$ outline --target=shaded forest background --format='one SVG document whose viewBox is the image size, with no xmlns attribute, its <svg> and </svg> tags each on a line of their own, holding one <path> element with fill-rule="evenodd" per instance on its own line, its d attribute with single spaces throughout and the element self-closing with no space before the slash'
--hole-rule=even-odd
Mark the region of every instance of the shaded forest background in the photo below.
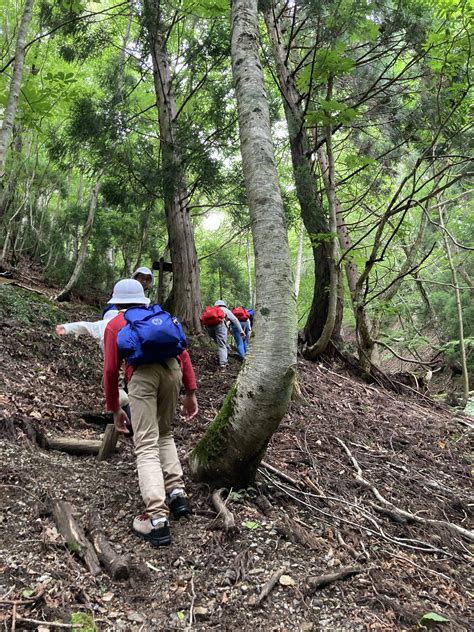
<svg viewBox="0 0 474 632">
<path fill-rule="evenodd" d="M 283 3 L 261 2 L 260 50 L 272 123 L 273 140 L 288 230 L 297 302 L 301 349 L 310 360 L 337 350 L 357 355 L 364 372 L 377 365 L 431 375 L 448 364 L 458 377 L 462 402 L 468 399 L 473 340 L 472 271 L 472 119 L 469 115 L 471 80 L 473 5 L 461 0 L 394 2 L 337 1 Z M 254 258 L 251 227 L 242 173 L 230 55 L 230 14 L 227 2 L 185 0 L 181 3 L 24 0 L 2 2 L 0 87 L 3 118 L 0 141 L 1 266 L 6 272 L 26 259 L 35 261 L 50 284 L 63 289 L 58 298 L 68 298 L 72 290 L 88 299 L 108 293 L 116 280 L 162 257 L 173 262 L 175 273 L 172 285 L 164 288 L 166 303 L 193 330 L 199 330 L 199 310 L 222 295 L 230 304 L 255 306 Z"/>
</svg>

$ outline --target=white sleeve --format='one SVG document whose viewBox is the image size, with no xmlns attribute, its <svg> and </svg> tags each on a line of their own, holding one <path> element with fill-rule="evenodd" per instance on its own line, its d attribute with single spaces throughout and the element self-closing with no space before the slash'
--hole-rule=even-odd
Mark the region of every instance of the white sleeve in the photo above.
<svg viewBox="0 0 474 632">
<path fill-rule="evenodd" d="M 90 322 L 84 321 L 78 321 L 80 322 L 68 323 L 64 324 L 65 332 L 67 334 L 84 335 L 88 335 L 96 339 L 101 340 L 103 337 L 106 323 L 103 321 Z"/>
</svg>

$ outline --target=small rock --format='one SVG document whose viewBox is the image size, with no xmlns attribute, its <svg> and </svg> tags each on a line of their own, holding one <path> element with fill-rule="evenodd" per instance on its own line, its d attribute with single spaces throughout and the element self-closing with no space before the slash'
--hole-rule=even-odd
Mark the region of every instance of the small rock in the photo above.
<svg viewBox="0 0 474 632">
<path fill-rule="evenodd" d="M 282 575 L 279 580 L 279 583 L 284 586 L 291 586 L 295 585 L 295 580 L 291 577 L 288 575 Z"/>
<path fill-rule="evenodd" d="M 144 616 L 137 612 L 132 612 L 128 614 L 127 619 L 132 622 L 142 623 L 146 622 Z"/>
<path fill-rule="evenodd" d="M 196 618 L 199 618 L 204 619 L 208 617 L 209 612 L 207 608 L 200 606 L 198 606 L 194 608 L 194 614 Z"/>
</svg>

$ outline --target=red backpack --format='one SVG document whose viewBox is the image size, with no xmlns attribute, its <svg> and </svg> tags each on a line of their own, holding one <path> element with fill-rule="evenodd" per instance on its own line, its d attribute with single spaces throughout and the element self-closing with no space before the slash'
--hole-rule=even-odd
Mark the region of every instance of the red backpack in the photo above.
<svg viewBox="0 0 474 632">
<path fill-rule="evenodd" d="M 244 322 L 250 318 L 250 316 L 248 312 L 244 307 L 240 306 L 233 309 L 232 312 L 236 317 L 239 321 Z"/>
<path fill-rule="evenodd" d="M 216 326 L 224 321 L 225 315 L 223 311 L 220 307 L 216 306 L 207 306 L 204 310 L 200 317 L 201 323 L 205 326 Z"/>
</svg>

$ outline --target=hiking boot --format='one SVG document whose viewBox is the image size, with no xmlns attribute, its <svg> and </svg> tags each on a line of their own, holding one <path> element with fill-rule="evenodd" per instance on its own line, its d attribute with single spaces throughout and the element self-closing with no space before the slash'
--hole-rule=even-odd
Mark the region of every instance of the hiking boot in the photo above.
<svg viewBox="0 0 474 632">
<path fill-rule="evenodd" d="M 133 524 L 133 532 L 139 537 L 149 542 L 156 547 L 169 545 L 171 544 L 171 540 L 169 524 L 166 518 L 161 518 L 153 519 L 147 514 L 141 514 L 134 519 Z"/>
<path fill-rule="evenodd" d="M 190 509 L 188 499 L 185 491 L 180 489 L 181 490 L 173 490 L 169 497 L 169 509 L 175 519 L 179 520 L 182 517 L 187 517 L 190 513 Z"/>
</svg>

